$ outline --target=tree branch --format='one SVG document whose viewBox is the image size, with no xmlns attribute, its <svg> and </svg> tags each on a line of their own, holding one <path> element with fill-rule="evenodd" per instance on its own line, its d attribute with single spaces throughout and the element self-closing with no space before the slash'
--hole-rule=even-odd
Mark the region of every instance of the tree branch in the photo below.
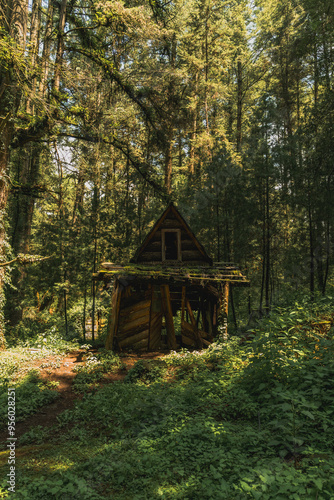
<svg viewBox="0 0 334 500">
<path fill-rule="evenodd" d="M 38 255 L 18 254 L 18 256 L 10 261 L 2 263 L 0 263 L 0 267 L 5 267 L 17 262 L 21 265 L 25 265 L 46 260 L 54 256 L 50 255 L 52 256 L 43 257 Z"/>
</svg>

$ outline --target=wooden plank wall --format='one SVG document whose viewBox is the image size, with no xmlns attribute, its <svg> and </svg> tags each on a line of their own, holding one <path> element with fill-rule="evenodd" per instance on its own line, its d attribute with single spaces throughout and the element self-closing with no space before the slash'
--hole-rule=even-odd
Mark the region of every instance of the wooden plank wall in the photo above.
<svg viewBox="0 0 334 500">
<path fill-rule="evenodd" d="M 155 350 L 160 348 L 161 346 L 161 340 L 162 318 L 162 313 L 157 312 L 157 313 L 153 312 L 151 315 L 150 320 L 150 331 L 149 346 L 149 350 Z"/>
<path fill-rule="evenodd" d="M 111 299 L 111 312 L 109 321 L 106 348 L 111 349 L 115 347 L 121 349 L 131 348 L 135 350 L 154 350 L 162 347 L 162 320 L 164 316 L 167 335 L 167 344 L 170 349 L 177 350 L 172 304 L 173 300 L 180 300 L 180 295 L 175 290 L 171 293 L 169 285 L 155 285 L 141 292 L 137 291 L 132 293 L 130 287 L 124 288 L 117 283 Z M 198 301 L 199 307 L 196 320 L 192 309 L 193 303 L 187 296 L 185 286 L 183 286 L 181 297 L 181 336 L 183 345 L 192 346 L 201 349 L 204 345 L 209 345 L 213 338 L 214 325 L 216 318 L 217 306 L 212 308 L 211 301 L 202 298 Z M 227 314 L 228 291 L 225 286 L 225 299 L 224 308 Z"/>
<path fill-rule="evenodd" d="M 117 336 L 118 342 L 118 346 L 120 349 L 130 347 L 135 350 L 137 349 L 148 348 L 150 312 L 151 299 L 145 299 L 135 304 L 128 306 L 120 310 Z"/>
<path fill-rule="evenodd" d="M 189 235 L 183 223 L 176 218 L 172 212 L 165 219 L 155 233 L 146 247 L 138 258 L 138 262 L 147 262 L 158 263 L 162 262 L 162 230 L 172 230 L 181 231 L 181 247 L 182 261 L 193 264 L 202 264 L 206 261 L 193 240 Z"/>
<path fill-rule="evenodd" d="M 176 341 L 174 323 L 173 318 L 172 307 L 171 303 L 170 290 L 168 285 L 162 285 L 161 288 L 163 311 L 165 317 L 167 336 L 167 344 L 169 348 L 174 350 L 177 348 Z"/>
<path fill-rule="evenodd" d="M 108 328 L 106 344 L 106 349 L 113 350 L 113 344 L 115 335 L 117 331 L 118 322 L 119 314 L 121 299 L 122 292 L 119 283 L 117 282 L 111 298 L 111 308 L 108 323 Z"/>
<path fill-rule="evenodd" d="M 152 286 L 151 305 L 150 311 L 149 334 L 149 349 L 152 350 L 159 349 L 161 346 L 161 339 L 162 319 L 162 315 L 161 292 L 160 287 L 156 286 Z"/>
</svg>

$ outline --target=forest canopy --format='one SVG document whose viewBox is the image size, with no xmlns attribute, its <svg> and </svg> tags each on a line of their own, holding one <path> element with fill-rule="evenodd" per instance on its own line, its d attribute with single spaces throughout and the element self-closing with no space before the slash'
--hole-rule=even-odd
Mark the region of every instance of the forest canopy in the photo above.
<svg viewBox="0 0 334 500">
<path fill-rule="evenodd" d="M 51 316 L 64 318 L 68 334 L 72 320 L 81 329 L 86 317 L 103 305 L 103 294 L 91 280 L 102 261 L 127 262 L 169 201 L 176 203 L 214 261 L 237 262 L 251 281 L 250 296 L 235 297 L 237 305 L 245 304 L 244 317 L 255 310 L 264 315 L 279 296 L 291 289 L 324 295 L 332 285 L 333 219 L 333 129 L 334 115 L 333 72 L 334 13 L 332 0 L 182 0 L 170 1 L 0 0 L 0 219 L 1 262 L 12 265 L 0 266 L 1 308 L 1 343 L 6 329 L 13 336 L 20 336 L 29 322 L 48 322 Z M 29 265 L 23 265 L 18 255 L 49 257 Z"/>
</svg>

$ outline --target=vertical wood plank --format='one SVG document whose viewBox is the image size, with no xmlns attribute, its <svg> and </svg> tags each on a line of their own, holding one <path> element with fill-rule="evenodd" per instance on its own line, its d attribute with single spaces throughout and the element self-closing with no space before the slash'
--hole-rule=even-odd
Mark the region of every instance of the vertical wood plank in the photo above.
<svg viewBox="0 0 334 500">
<path fill-rule="evenodd" d="M 225 282 L 224 287 L 224 300 L 223 302 L 224 314 L 228 315 L 228 311 L 229 293 L 229 282 Z"/>
<path fill-rule="evenodd" d="M 150 309 L 149 326 L 149 332 L 148 349 L 155 349 L 160 347 L 161 341 L 162 316 L 161 309 L 161 295 L 160 288 L 156 286 L 152 286 L 151 303 Z"/>
<path fill-rule="evenodd" d="M 150 337 L 149 348 L 150 350 L 154 350 L 160 348 L 161 344 L 161 340 L 162 320 L 162 313 L 157 312 L 153 312 L 150 325 Z"/>
<path fill-rule="evenodd" d="M 181 308 L 181 321 L 185 320 L 184 319 L 185 305 L 186 291 L 186 287 L 184 286 L 182 286 L 182 291 Z"/>
<path fill-rule="evenodd" d="M 213 307 L 213 326 L 216 327 L 217 325 L 217 315 L 218 317 L 217 310 L 217 304 L 215 303 Z"/>
<path fill-rule="evenodd" d="M 151 300 L 149 314 L 149 325 L 148 342 L 148 347 L 147 345 L 148 351 L 150 348 L 151 337 L 152 329 L 152 324 L 151 326 L 152 320 L 152 305 L 154 297 L 154 287 L 151 287 Z"/>
<path fill-rule="evenodd" d="M 211 338 L 213 338 L 213 329 L 212 312 L 212 304 L 210 300 L 208 303 L 208 308 L 206 312 L 206 316 L 208 324 L 208 332 Z"/>
<path fill-rule="evenodd" d="M 223 337 L 226 341 L 227 337 L 227 326 L 228 312 L 229 292 L 229 282 L 224 282 L 224 293 L 222 306 L 223 326 Z"/>
<path fill-rule="evenodd" d="M 182 261 L 182 257 L 181 240 L 181 231 L 179 228 L 177 231 L 177 257 L 179 261 Z"/>
<path fill-rule="evenodd" d="M 202 338 L 201 337 L 198 331 L 198 329 L 194 315 L 189 301 L 187 297 L 186 299 L 186 307 L 189 314 L 189 315 L 193 329 L 196 342 L 198 348 L 202 348 L 203 346 Z"/>
<path fill-rule="evenodd" d="M 162 262 L 166 261 L 165 260 L 165 232 L 163 229 L 161 232 L 162 249 Z"/>
<path fill-rule="evenodd" d="M 193 312 L 191 308 L 190 302 L 189 301 L 187 297 L 186 300 L 186 307 L 189 314 L 190 319 L 193 326 L 194 327 L 196 327 L 196 323 Z"/>
<path fill-rule="evenodd" d="M 173 318 L 171 303 L 170 292 L 168 285 L 161 285 L 162 300 L 163 308 L 165 318 L 167 334 L 167 339 L 168 347 L 174 350 L 177 348 Z"/>
<path fill-rule="evenodd" d="M 201 310 L 200 306 L 197 313 L 196 323 L 198 330 L 199 328 L 199 323 Z"/>
<path fill-rule="evenodd" d="M 105 348 L 111 350 L 112 350 L 113 346 L 113 340 L 117 330 L 118 324 L 120 306 L 121 298 L 121 291 L 120 286 L 118 282 L 116 282 L 115 290 L 113 292 L 111 300 L 111 308 L 109 317 L 108 322 L 108 330 Z"/>
</svg>

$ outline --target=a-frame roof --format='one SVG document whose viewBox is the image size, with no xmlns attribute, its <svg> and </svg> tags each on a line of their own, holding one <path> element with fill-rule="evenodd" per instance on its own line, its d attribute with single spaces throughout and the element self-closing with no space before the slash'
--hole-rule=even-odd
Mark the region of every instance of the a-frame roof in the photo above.
<svg viewBox="0 0 334 500">
<path fill-rule="evenodd" d="M 198 251 L 200 252 L 202 260 L 212 266 L 212 260 L 207 253 L 203 246 L 198 240 L 194 234 L 191 230 L 187 223 L 173 203 L 170 203 L 160 217 L 156 222 L 151 230 L 147 235 L 142 243 L 135 253 L 133 257 L 129 262 L 137 263 L 141 256 L 145 251 L 148 246 L 153 239 L 159 229 L 163 229 L 166 219 L 172 217 L 178 221 L 181 227 L 186 233 L 188 237 L 193 243 Z"/>
</svg>

